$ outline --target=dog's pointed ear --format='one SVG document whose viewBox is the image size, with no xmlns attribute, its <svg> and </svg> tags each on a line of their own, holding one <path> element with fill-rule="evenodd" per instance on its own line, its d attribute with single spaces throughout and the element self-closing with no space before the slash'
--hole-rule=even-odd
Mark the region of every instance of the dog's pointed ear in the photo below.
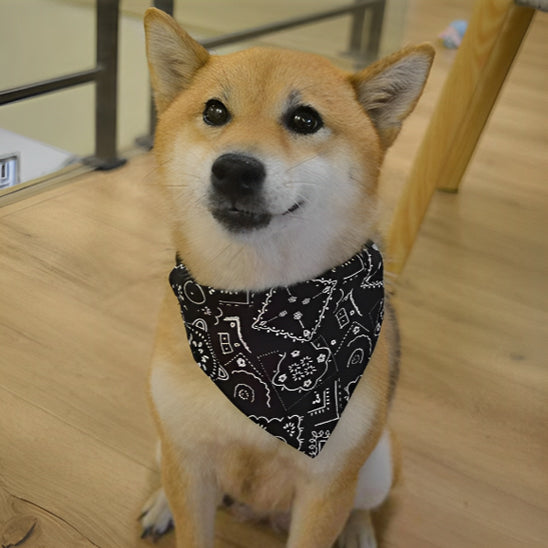
<svg viewBox="0 0 548 548">
<path fill-rule="evenodd" d="M 399 133 L 403 121 L 412 111 L 421 95 L 431 67 L 435 51 L 431 45 L 423 44 L 418 46 L 407 48 L 373 64 L 362 71 L 352 75 L 350 80 L 355 90 L 359 101 L 371 119 L 376 128 L 380 138 L 381 144 L 385 149 L 391 145 Z"/>
<path fill-rule="evenodd" d="M 147 55 L 152 86 L 157 110 L 161 113 L 190 82 L 197 70 L 207 63 L 210 56 L 206 49 L 193 39 L 166 13 L 156 8 L 150 8 L 145 13 L 144 22 L 145 26 Z"/>
</svg>

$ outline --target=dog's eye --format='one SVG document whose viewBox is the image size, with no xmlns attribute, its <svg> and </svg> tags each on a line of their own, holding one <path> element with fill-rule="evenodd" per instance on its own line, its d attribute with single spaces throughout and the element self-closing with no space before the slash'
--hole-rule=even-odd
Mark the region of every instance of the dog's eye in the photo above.
<svg viewBox="0 0 548 548">
<path fill-rule="evenodd" d="M 227 123 L 230 119 L 230 115 L 227 109 L 223 103 L 219 100 L 211 99 L 206 103 L 205 108 L 203 112 L 203 119 L 206 124 L 213 126 L 221 126 Z"/>
<path fill-rule="evenodd" d="M 307 106 L 299 106 L 287 114 L 285 118 L 285 125 L 292 131 L 301 134 L 311 134 L 320 130 L 323 126 L 323 121 L 319 113 L 314 108 Z"/>
</svg>

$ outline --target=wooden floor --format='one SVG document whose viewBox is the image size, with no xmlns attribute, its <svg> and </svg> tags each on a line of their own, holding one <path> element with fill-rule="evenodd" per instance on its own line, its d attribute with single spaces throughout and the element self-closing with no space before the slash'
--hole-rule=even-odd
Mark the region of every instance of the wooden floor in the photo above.
<svg viewBox="0 0 548 548">
<path fill-rule="evenodd" d="M 381 546 L 402 548 L 545 547 L 548 541 L 548 288 L 546 283 L 548 268 L 548 13 L 536 18 L 458 195 L 437 194 L 405 271 L 396 285 L 403 339 L 403 374 L 392 419 L 403 448 L 403 479 L 394 496 L 388 528 L 383 530 Z M 143 546 L 136 519 L 145 498 L 158 483 L 153 457 L 155 436 L 145 397 L 146 377 L 157 313 L 173 256 L 162 219 L 148 193 L 153 168 L 150 156 L 134 157 L 124 169 L 106 174 L 93 174 L 0 209 L 0 546 L 14 545 L 35 525 L 24 547 L 84 547 L 119 548 Z M 408 169 L 453 55 L 441 49 L 425 96 L 387 160 L 382 190 L 388 213 Z M 431 39 L 452 19 L 465 16 L 471 1 L 409 1 L 407 41 Z M 280 548 L 284 541 L 266 528 L 238 523 L 220 513 L 217 548 Z M 173 548 L 173 535 L 168 535 L 157 546 Z"/>
</svg>

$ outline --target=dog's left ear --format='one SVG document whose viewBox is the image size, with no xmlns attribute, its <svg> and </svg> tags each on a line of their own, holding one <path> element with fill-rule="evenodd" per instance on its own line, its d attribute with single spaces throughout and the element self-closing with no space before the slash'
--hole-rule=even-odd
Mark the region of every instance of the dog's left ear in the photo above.
<svg viewBox="0 0 548 548">
<path fill-rule="evenodd" d="M 377 130 L 382 146 L 386 149 L 392 144 L 399 132 L 403 121 L 412 111 L 421 95 L 431 67 L 435 52 L 433 47 L 427 43 L 418 46 L 405 49 L 375 63 L 362 71 L 352 75 L 350 80 L 356 92 L 359 101 L 371 119 Z"/>
</svg>

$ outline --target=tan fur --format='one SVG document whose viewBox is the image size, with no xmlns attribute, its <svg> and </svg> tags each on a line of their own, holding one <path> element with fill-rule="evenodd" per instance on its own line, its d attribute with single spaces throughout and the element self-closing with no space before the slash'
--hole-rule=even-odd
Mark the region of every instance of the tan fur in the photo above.
<svg viewBox="0 0 548 548">
<path fill-rule="evenodd" d="M 377 176 L 386 149 L 418 99 L 432 59 L 432 49 L 426 46 L 407 50 L 354 76 L 338 69 L 320 57 L 295 52 L 257 48 L 222 57 L 211 56 L 163 13 L 151 8 L 146 14 L 147 46 L 151 76 L 160 117 L 155 142 L 159 181 L 169 203 L 174 243 L 194 277 L 203 284 L 220 288 L 256 290 L 311 278 L 352 256 L 375 231 Z M 162 307 L 150 380 L 150 401 L 162 444 L 162 481 L 175 521 L 178 548 L 207 548 L 212 546 L 214 511 L 225 493 L 261 513 L 292 512 L 288 546 L 292 548 L 328 548 L 335 542 L 351 511 L 358 472 L 382 434 L 386 425 L 397 344 L 394 323 L 386 320 L 374 354 L 336 429 L 320 454 L 314 460 L 274 438 L 241 414 L 196 366 L 189 349 L 176 300 L 169 290 Z M 212 160 L 228 151 L 244 152 L 268 164 L 267 193 L 273 213 L 283 213 L 302 195 L 313 204 L 291 219 L 274 214 L 274 228 L 239 237 L 228 234 L 207 212 L 204 195 Z M 292 135 L 279 120 L 291 99 L 314 106 L 322 115 L 326 130 L 306 137 Z M 205 103 L 213 97 L 229 104 L 234 121 L 222 127 L 208 127 L 201 118 Z M 406 78 L 411 83 L 405 101 L 393 97 Z M 319 179 L 304 184 L 309 172 Z M 324 212 L 324 218 L 316 219 L 314 211 Z"/>
</svg>

